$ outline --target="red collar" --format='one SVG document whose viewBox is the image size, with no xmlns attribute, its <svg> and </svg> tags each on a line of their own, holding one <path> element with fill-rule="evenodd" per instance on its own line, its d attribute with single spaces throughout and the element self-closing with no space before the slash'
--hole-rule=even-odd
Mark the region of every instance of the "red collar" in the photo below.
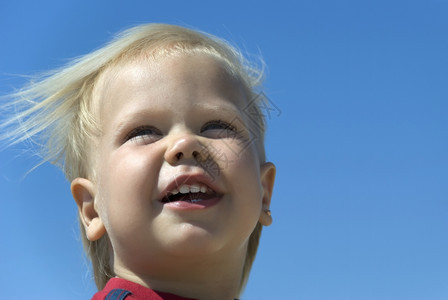
<svg viewBox="0 0 448 300">
<path fill-rule="evenodd" d="M 103 290 L 96 293 L 92 298 L 92 300 L 104 300 L 108 295 L 110 299 L 112 294 L 123 295 L 120 297 L 116 297 L 115 299 L 135 300 L 139 300 L 143 299 L 148 300 L 193 300 L 195 299 L 177 296 L 173 294 L 162 292 L 158 292 L 151 289 L 130 281 L 124 279 L 118 278 L 111 278 L 107 283 Z M 116 293 L 119 289 L 121 293 Z"/>
</svg>

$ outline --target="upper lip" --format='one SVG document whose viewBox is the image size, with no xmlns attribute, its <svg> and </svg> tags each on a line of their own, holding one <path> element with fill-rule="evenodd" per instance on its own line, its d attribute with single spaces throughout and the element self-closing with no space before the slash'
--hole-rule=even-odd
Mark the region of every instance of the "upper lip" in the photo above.
<svg viewBox="0 0 448 300">
<path fill-rule="evenodd" d="M 160 194 L 159 200 L 161 201 L 170 195 L 174 189 L 179 189 L 179 187 L 185 184 L 187 185 L 191 185 L 195 184 L 204 185 L 209 189 L 211 189 L 214 193 L 218 194 L 222 194 L 219 187 L 210 180 L 211 179 L 203 174 L 197 174 L 194 173 L 190 174 L 183 174 L 176 177 L 164 188 Z"/>
</svg>

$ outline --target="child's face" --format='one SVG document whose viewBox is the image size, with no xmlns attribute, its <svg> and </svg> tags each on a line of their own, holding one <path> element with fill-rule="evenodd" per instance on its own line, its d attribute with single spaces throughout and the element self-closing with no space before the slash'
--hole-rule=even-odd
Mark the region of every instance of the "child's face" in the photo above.
<svg viewBox="0 0 448 300">
<path fill-rule="evenodd" d="M 99 96 L 98 112 L 102 131 L 95 154 L 96 182 L 83 186 L 95 200 L 95 205 L 85 209 L 84 218 L 88 237 L 92 240 L 99 238 L 106 230 L 110 239 L 114 256 L 114 267 L 117 274 L 124 269 L 140 272 L 158 272 L 170 264 L 179 263 L 176 259 L 189 257 L 190 262 L 216 254 L 235 253 L 243 258 L 246 252 L 247 241 L 258 221 L 265 225 L 270 225 L 270 219 L 262 208 L 269 205 L 275 170 L 272 164 L 260 164 L 255 146 L 247 127 L 247 118 L 242 111 L 249 101 L 241 84 L 226 72 L 221 62 L 206 55 L 169 57 L 150 62 L 144 60 L 123 64 L 107 71 L 100 82 L 97 92 Z M 78 181 L 79 188 L 88 181 Z M 79 204 L 87 201 L 77 199 Z M 77 189 L 75 180 L 73 190 Z"/>
</svg>

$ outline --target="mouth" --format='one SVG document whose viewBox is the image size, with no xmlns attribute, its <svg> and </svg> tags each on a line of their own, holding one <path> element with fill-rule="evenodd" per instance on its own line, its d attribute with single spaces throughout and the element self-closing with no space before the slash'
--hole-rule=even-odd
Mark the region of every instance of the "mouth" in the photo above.
<svg viewBox="0 0 448 300">
<path fill-rule="evenodd" d="M 164 205 L 187 208 L 204 208 L 216 204 L 221 199 L 223 194 L 219 192 L 217 187 L 210 182 L 207 178 L 201 175 L 183 175 L 178 177 L 172 182 L 167 187 L 164 191 L 160 200 Z"/>
<path fill-rule="evenodd" d="M 191 185 L 187 184 L 183 184 L 177 188 L 169 191 L 166 196 L 162 198 L 162 203 L 167 203 L 179 201 L 182 201 L 194 203 L 211 199 L 215 198 L 219 195 L 215 191 L 203 184 L 193 184 Z"/>
</svg>

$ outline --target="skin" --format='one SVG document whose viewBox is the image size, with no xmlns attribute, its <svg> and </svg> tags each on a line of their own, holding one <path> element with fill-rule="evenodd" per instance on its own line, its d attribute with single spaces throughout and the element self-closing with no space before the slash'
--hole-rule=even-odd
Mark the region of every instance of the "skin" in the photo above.
<svg viewBox="0 0 448 300">
<path fill-rule="evenodd" d="M 170 56 L 152 61 L 144 60 L 122 63 L 106 71 L 101 78 L 95 92 L 99 99 L 97 109 L 102 131 L 95 152 L 95 181 L 79 177 L 72 182 L 72 192 L 77 203 L 88 239 L 94 242 L 107 232 L 112 246 L 114 270 L 117 276 L 160 291 L 170 292 L 181 296 L 202 299 L 233 299 L 237 294 L 249 237 L 258 222 L 266 226 L 273 222 L 265 210 L 269 207 L 276 169 L 272 163 L 260 163 L 254 143 L 247 143 L 251 138 L 243 108 L 249 102 L 240 82 L 228 74 L 222 62 L 209 56 L 196 54 L 188 56 Z M 202 209 L 178 210 L 162 203 L 160 199 L 162 191 L 179 176 L 184 175 L 204 175 L 222 197 L 215 205 Z M 224 124 L 230 124 L 238 128 L 231 128 Z"/>
</svg>

